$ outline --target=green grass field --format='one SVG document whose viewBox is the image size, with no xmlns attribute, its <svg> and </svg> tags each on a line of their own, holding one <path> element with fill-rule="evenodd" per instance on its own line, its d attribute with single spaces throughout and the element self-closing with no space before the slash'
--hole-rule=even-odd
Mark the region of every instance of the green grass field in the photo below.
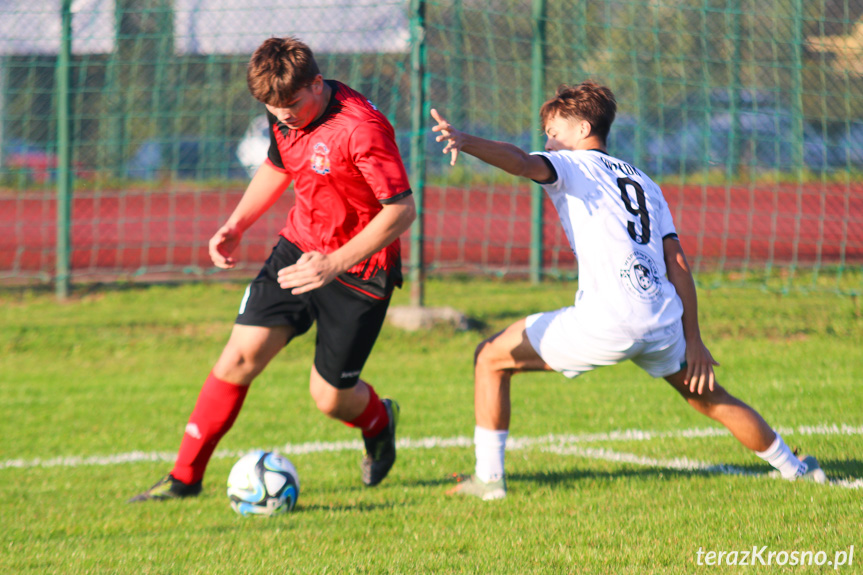
<svg viewBox="0 0 863 575">
<path fill-rule="evenodd" d="M 452 473 L 473 470 L 472 354 L 481 338 L 532 312 L 570 304 L 576 285 L 550 282 L 539 287 L 519 282 L 432 280 L 427 285 L 427 305 L 452 305 L 482 323 L 482 330 L 459 332 L 445 326 L 414 334 L 387 325 L 363 374 L 381 393 L 398 398 L 402 408 L 399 460 L 389 478 L 376 489 L 363 488 L 359 478 L 359 449 L 343 447 L 359 434 L 317 413 L 306 389 L 313 348 L 312 333 L 292 343 L 254 384 L 240 417 L 210 465 L 202 497 L 194 500 L 128 506 L 126 500 L 168 471 L 199 388 L 224 344 L 244 285 L 226 284 L 81 289 L 67 303 L 57 304 L 50 293 L 0 291 L 0 534 L 0 573 L 248 574 L 267 573 L 690 573 L 717 571 L 697 553 L 761 549 L 766 562 L 769 552 L 822 551 L 827 562 L 856 547 L 852 563 L 837 567 L 839 573 L 863 573 L 863 389 L 863 320 L 854 298 L 827 294 L 776 295 L 753 289 L 701 290 L 702 331 L 720 366 L 719 381 L 785 431 L 786 441 L 818 456 L 833 485 L 791 484 L 763 477 L 769 467 L 730 438 L 688 406 L 666 385 L 627 363 L 568 380 L 556 374 L 520 374 L 513 381 L 512 450 L 507 453 L 509 497 L 490 503 L 444 497 Z M 243 518 L 231 512 L 223 487 L 237 456 L 255 447 L 284 448 L 301 473 L 301 493 L 295 513 L 273 519 Z M 769 566 L 755 567 L 754 572 L 808 572 L 800 567 L 778 566 L 780 552 Z M 733 473 L 689 469 L 686 461 L 725 466 Z M 407 304 L 408 289 L 398 292 L 394 305 Z"/>
</svg>

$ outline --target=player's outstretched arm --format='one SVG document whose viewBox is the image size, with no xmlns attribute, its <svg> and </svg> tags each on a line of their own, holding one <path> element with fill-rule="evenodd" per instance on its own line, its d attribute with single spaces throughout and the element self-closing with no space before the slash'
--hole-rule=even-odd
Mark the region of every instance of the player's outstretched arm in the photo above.
<svg viewBox="0 0 863 575">
<path fill-rule="evenodd" d="M 550 180 L 554 175 L 545 160 L 538 156 L 528 154 L 516 146 L 508 143 L 488 140 L 458 130 L 443 118 L 436 109 L 431 109 L 431 115 L 437 123 L 431 130 L 439 133 L 435 141 L 446 142 L 443 153 L 451 153 L 451 166 L 456 163 L 459 152 L 462 151 L 504 171 L 513 175 L 541 182 Z"/>
<path fill-rule="evenodd" d="M 248 186 L 242 198 L 225 224 L 217 230 L 209 242 L 209 254 L 215 266 L 225 269 L 233 268 L 237 260 L 231 255 L 241 240 L 243 233 L 264 213 L 270 208 L 286 189 L 290 182 L 289 176 L 279 171 L 268 163 L 264 163 L 258 170 Z"/>
<path fill-rule="evenodd" d="M 702 393 L 706 385 L 711 392 L 714 388 L 715 380 L 714 366 L 719 365 L 703 342 L 701 337 L 698 319 L 697 297 L 695 285 L 687 260 L 678 239 L 670 237 L 663 240 L 664 257 L 666 265 L 668 278 L 676 290 L 683 303 L 683 326 L 686 343 L 686 354 L 687 370 L 685 381 L 689 386 L 691 392 Z"/>
</svg>

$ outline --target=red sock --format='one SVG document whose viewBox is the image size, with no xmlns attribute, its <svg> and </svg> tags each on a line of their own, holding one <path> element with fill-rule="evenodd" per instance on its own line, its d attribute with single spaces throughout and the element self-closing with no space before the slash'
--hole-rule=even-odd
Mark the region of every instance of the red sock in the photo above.
<svg viewBox="0 0 863 575">
<path fill-rule="evenodd" d="M 175 465 L 171 473 L 173 477 L 185 483 L 194 483 L 202 479 L 210 458 L 218 442 L 232 426 L 243 404 L 249 386 L 236 385 L 220 380 L 211 373 L 203 385 L 195 406 L 185 430 Z"/>
<path fill-rule="evenodd" d="M 361 429 L 364 437 L 373 437 L 380 433 L 389 423 L 389 418 L 385 407 L 370 384 L 366 384 L 369 390 L 369 400 L 368 404 L 364 410 L 358 417 L 351 421 L 344 423 L 350 427 L 356 427 Z"/>
</svg>

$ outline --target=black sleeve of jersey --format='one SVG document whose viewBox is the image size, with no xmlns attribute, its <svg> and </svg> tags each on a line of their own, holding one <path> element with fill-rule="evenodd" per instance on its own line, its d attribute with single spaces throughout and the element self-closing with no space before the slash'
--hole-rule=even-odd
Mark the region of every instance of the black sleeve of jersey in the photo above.
<svg viewBox="0 0 863 575">
<path fill-rule="evenodd" d="M 552 184 L 556 182 L 558 178 L 556 171 L 552 163 L 546 156 L 542 155 L 538 155 L 546 164 L 550 171 L 551 175 L 549 179 L 545 181 L 532 180 L 541 185 L 548 184 Z"/>
<path fill-rule="evenodd" d="M 393 203 L 408 196 L 412 195 L 412 191 L 413 190 L 409 189 L 389 198 L 383 200 L 379 200 L 380 203 L 384 205 Z"/>
<path fill-rule="evenodd" d="M 284 170 L 283 162 L 278 149 L 278 146 L 275 134 L 278 128 L 277 125 L 278 121 L 276 117 L 268 110 L 266 114 L 269 124 L 269 129 L 270 143 L 268 153 L 268 158 L 273 165 L 278 168 Z"/>
</svg>

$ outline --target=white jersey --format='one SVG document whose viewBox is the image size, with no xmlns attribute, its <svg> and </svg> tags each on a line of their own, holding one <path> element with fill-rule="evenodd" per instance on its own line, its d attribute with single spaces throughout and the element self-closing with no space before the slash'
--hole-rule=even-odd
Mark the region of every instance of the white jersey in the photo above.
<svg viewBox="0 0 863 575">
<path fill-rule="evenodd" d="M 542 185 L 555 207 L 578 264 L 579 289 L 574 300 L 577 322 L 590 333 L 600 337 L 626 336 L 645 341 L 654 341 L 677 329 L 683 312 L 683 305 L 674 287 L 667 279 L 662 239 L 676 234 L 670 211 L 659 187 L 646 175 L 629 164 L 597 150 L 537 152 L 550 161 L 557 175 L 555 182 Z"/>
</svg>

